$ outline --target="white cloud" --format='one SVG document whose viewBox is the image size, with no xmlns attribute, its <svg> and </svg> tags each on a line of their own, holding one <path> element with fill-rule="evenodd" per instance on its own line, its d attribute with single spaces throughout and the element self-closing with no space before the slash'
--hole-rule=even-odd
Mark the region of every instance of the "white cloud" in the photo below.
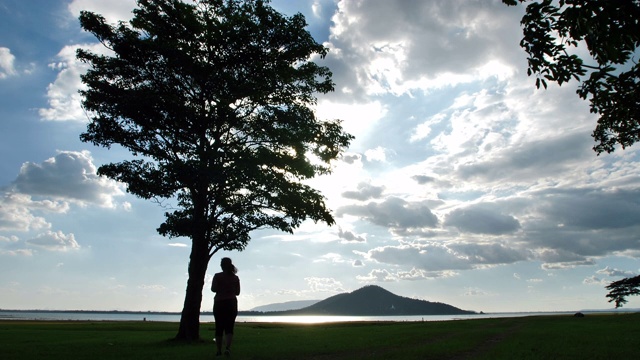
<svg viewBox="0 0 640 360">
<path fill-rule="evenodd" d="M 138 288 L 139 289 L 152 292 L 161 292 L 167 289 L 164 285 L 153 284 L 151 285 L 139 285 Z"/>
<path fill-rule="evenodd" d="M 627 271 L 609 267 L 610 266 L 607 266 L 603 269 L 601 269 L 595 272 L 598 274 L 602 274 L 611 277 L 632 277 L 637 275 L 635 272 L 631 271 Z"/>
<path fill-rule="evenodd" d="M 78 121 L 83 122 L 87 121 L 87 117 L 81 106 L 81 97 L 78 91 L 86 88 L 81 82 L 80 75 L 86 72 L 88 65 L 76 60 L 76 49 L 82 48 L 97 54 L 113 54 L 96 40 L 94 44 L 78 44 L 65 46 L 57 55 L 57 61 L 48 65 L 54 70 L 59 72 L 54 82 L 49 85 L 47 90 L 48 108 L 43 108 L 38 111 L 43 120 L 60 121 Z M 68 9 L 74 18 L 78 17 L 82 9 L 103 15 L 108 22 L 114 24 L 119 20 L 128 21 L 133 17 L 132 11 L 136 6 L 135 0 L 74 0 L 68 4 Z"/>
<path fill-rule="evenodd" d="M 135 0 L 74 0 L 69 3 L 68 8 L 69 12 L 76 18 L 80 15 L 80 11 L 90 11 L 104 16 L 108 23 L 116 24 L 119 21 L 129 21 L 133 16 L 132 11 L 136 6 Z"/>
<path fill-rule="evenodd" d="M 344 292 L 343 286 L 341 282 L 335 279 L 331 278 L 307 277 L 306 276 L 305 281 L 312 292 L 336 292 L 334 293 Z"/>
<path fill-rule="evenodd" d="M 76 51 L 79 47 L 88 48 L 92 48 L 94 52 L 104 47 L 100 44 L 92 45 L 72 45 L 66 46 L 58 53 L 57 57 L 59 61 L 55 63 L 51 63 L 49 66 L 52 70 L 59 71 L 55 81 L 48 86 L 47 95 L 49 108 L 44 108 L 39 110 L 39 114 L 44 120 L 61 121 L 87 121 L 87 117 L 84 112 L 81 106 L 81 97 L 78 91 L 86 88 L 81 82 L 80 75 L 88 70 L 88 65 L 82 63 L 76 59 Z"/>
<path fill-rule="evenodd" d="M 606 280 L 599 278 L 595 276 L 592 276 L 588 277 L 583 280 L 583 284 L 589 285 L 604 286 L 608 285 L 609 281 L 608 283 Z"/>
<path fill-rule="evenodd" d="M 166 245 L 169 245 L 167 246 L 173 247 L 186 248 L 190 246 L 184 243 L 170 243 Z"/>
<path fill-rule="evenodd" d="M 362 282 L 388 282 L 396 280 L 396 279 L 388 270 L 384 269 L 376 269 L 371 271 L 365 276 L 361 276 L 359 275 L 355 277 Z"/>
<path fill-rule="evenodd" d="M 9 192 L 5 192 L 3 197 L 0 200 L 0 230 L 5 231 L 23 231 L 49 229 L 52 225 L 43 217 L 34 215 L 34 212 L 44 212 L 63 213 L 68 210 L 68 204 L 63 202 L 49 201 L 50 200 L 35 201 L 28 195 Z"/>
<path fill-rule="evenodd" d="M 13 235 L 8 237 L 0 235 L 0 243 L 14 243 L 18 241 L 19 241 L 19 238 L 17 236 L 13 236 Z"/>
<path fill-rule="evenodd" d="M 39 164 L 27 162 L 21 168 L 19 174 L 14 182 L 15 189 L 20 193 L 72 202 L 82 205 L 92 204 L 111 208 L 115 207 L 114 197 L 124 195 L 123 186 L 114 181 L 96 174 L 97 169 L 89 152 L 85 151 L 81 152 L 61 151 L 54 157 L 50 158 Z"/>
<path fill-rule="evenodd" d="M 5 255 L 17 257 L 18 256 L 26 256 L 28 257 L 33 256 L 33 250 L 31 249 L 26 249 L 8 250 L 4 250 L 0 249 L 0 255 Z"/>
<path fill-rule="evenodd" d="M 499 3 L 479 2 L 472 3 L 456 0 L 444 2 L 415 2 L 374 0 L 363 2 L 342 0 L 338 4 L 338 11 L 332 19 L 331 37 L 327 45 L 331 50 L 328 57 L 329 64 L 339 80 L 338 94 L 356 97 L 383 93 L 402 94 L 411 93 L 412 89 L 427 90 L 468 83 L 493 77 L 504 79 L 514 74 L 513 59 L 520 55 L 518 45 L 520 30 L 517 22 L 507 21 L 513 17 L 504 15 L 515 12 Z"/>
<path fill-rule="evenodd" d="M 10 76 L 16 75 L 16 71 L 14 65 L 15 60 L 15 56 L 11 52 L 9 48 L 4 47 L 0 47 L 0 79 L 6 78 Z"/>
<path fill-rule="evenodd" d="M 487 292 L 479 288 L 472 288 L 470 287 L 465 289 L 464 296 L 485 296 L 489 295 Z"/>
<path fill-rule="evenodd" d="M 387 154 L 388 150 L 380 146 L 373 149 L 366 150 L 364 154 L 368 162 L 386 162 L 387 158 L 386 154 Z"/>
<path fill-rule="evenodd" d="M 47 232 L 40 234 L 33 238 L 26 241 L 27 244 L 46 249 L 52 251 L 60 251 L 65 252 L 70 250 L 74 250 L 80 248 L 79 244 L 76 242 L 74 234 L 65 234 L 60 231 L 55 232 L 51 231 L 47 231 Z"/>
</svg>

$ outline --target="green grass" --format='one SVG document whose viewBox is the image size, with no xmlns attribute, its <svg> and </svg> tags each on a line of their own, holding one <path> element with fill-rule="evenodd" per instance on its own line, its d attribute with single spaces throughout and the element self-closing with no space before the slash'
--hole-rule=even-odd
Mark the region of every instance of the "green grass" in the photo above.
<svg viewBox="0 0 640 360">
<path fill-rule="evenodd" d="M 621 314 L 617 315 L 588 315 L 582 319 L 569 316 L 536 316 L 532 317 L 433 322 L 394 322 L 318 324 L 314 325 L 252 323 L 237 323 L 232 358 L 237 359 L 624 359 L 635 358 L 640 347 L 640 314 Z M 56 322 L 0 321 L 0 352 L 2 359 L 173 359 L 202 359 L 213 358 L 215 346 L 212 342 L 214 325 L 207 323 L 201 325 L 201 341 L 187 344 L 171 340 L 177 331 L 178 323 L 152 322 Z"/>
</svg>

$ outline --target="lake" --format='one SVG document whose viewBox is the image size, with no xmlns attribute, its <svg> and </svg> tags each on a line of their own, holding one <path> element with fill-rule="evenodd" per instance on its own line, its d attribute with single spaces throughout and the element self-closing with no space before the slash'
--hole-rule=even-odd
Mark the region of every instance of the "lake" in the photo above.
<svg viewBox="0 0 640 360">
<path fill-rule="evenodd" d="M 238 316 L 237 322 L 260 323 L 290 323 L 309 324 L 334 322 L 406 321 L 412 322 L 423 321 L 439 321 L 462 320 L 511 317 L 517 317 L 543 315 L 571 315 L 575 312 L 518 312 L 516 313 L 489 313 L 466 315 L 423 315 L 403 316 L 306 316 L 244 315 Z M 79 321 L 143 321 L 180 322 L 180 314 L 170 313 L 122 312 L 92 312 L 36 311 L 0 311 L 0 320 Z M 200 315 L 200 321 L 204 323 L 214 321 L 213 316 L 209 314 Z"/>
</svg>

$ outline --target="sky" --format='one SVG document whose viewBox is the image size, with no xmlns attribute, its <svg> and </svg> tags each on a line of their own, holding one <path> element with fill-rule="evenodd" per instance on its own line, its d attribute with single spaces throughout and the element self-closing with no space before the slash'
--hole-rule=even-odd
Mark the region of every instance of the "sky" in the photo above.
<svg viewBox="0 0 640 360">
<path fill-rule="evenodd" d="M 308 182 L 323 193 L 336 221 L 334 226 L 305 222 L 293 235 L 270 230 L 256 231 L 244 252 L 218 252 L 209 264 L 201 309 L 210 310 L 213 302 L 209 284 L 222 256 L 232 257 L 241 280 L 240 310 L 289 301 L 318 300 L 374 284 L 401 296 L 450 304 L 463 309 L 488 312 L 537 311 L 570 311 L 613 308 L 605 296 L 607 283 L 640 273 L 640 145 L 597 156 L 591 134 L 598 119 L 575 93 L 577 81 L 540 90 L 526 73 L 526 55 L 520 47 L 522 7 L 507 7 L 497 0 L 392 0 L 273 0 L 272 7 L 285 14 L 304 13 L 313 37 L 329 49 L 329 55 L 319 63 L 332 69 L 335 92 L 319 97 L 316 112 L 321 119 L 342 119 L 345 130 L 356 137 L 330 174 Z M 186 238 L 165 238 L 156 233 L 165 209 L 159 204 L 128 195 L 124 185 L 96 175 L 96 167 L 128 157 L 126 150 L 100 148 L 78 140 L 89 120 L 80 105 L 80 76 L 87 68 L 74 58 L 78 47 L 102 51 L 95 38 L 80 29 L 77 18 L 82 9 L 102 14 L 111 22 L 131 19 L 134 0 L 2 0 L 0 8 L 0 309 L 181 311 L 184 299 L 190 243 Z M 640 299 L 631 297 L 626 307 L 640 307 Z"/>
</svg>

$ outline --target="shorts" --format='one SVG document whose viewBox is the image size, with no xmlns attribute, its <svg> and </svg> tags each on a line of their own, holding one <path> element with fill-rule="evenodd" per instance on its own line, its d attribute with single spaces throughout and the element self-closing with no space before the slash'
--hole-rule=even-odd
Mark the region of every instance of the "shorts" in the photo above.
<svg viewBox="0 0 640 360">
<path fill-rule="evenodd" d="M 237 299 L 226 299 L 224 300 L 215 301 L 213 311 L 216 325 L 215 332 L 216 337 L 220 337 L 224 334 L 233 334 L 235 321 L 238 313 L 238 308 Z"/>
</svg>

